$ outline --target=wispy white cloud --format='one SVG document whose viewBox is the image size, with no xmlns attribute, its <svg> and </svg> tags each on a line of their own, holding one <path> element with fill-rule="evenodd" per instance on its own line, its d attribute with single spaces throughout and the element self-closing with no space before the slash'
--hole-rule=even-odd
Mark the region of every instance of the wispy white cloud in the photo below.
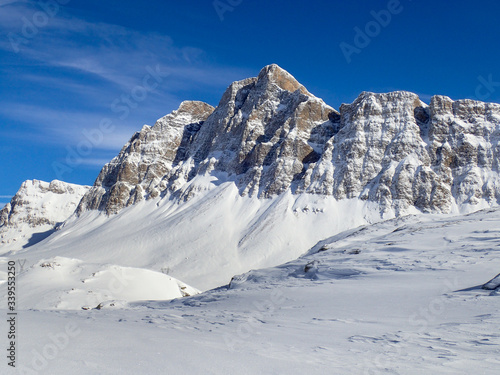
<svg viewBox="0 0 500 375">
<path fill-rule="evenodd" d="M 204 50 L 191 46 L 176 46 L 170 37 L 156 33 L 138 31 L 120 26 L 103 23 L 94 23 L 60 14 L 50 20 L 46 26 L 39 29 L 37 35 L 25 45 L 20 45 L 20 52 L 25 56 L 49 66 L 67 68 L 98 77 L 123 87 L 130 86 L 134 81 L 137 71 L 141 71 L 148 65 L 160 64 L 165 68 L 180 65 L 184 66 L 183 72 L 183 78 L 190 78 L 190 67 L 196 70 L 195 65 L 203 61 L 205 54 Z M 1 22 L 3 18 L 14 19 L 20 19 L 29 12 L 28 5 L 24 8 L 17 6 L 8 11 L 8 16 L 0 17 Z M 0 40 L 0 48 L 7 50 L 12 50 L 12 46 L 7 37 Z M 2 27 L 16 31 L 15 27 L 10 23 Z M 17 25 L 20 34 L 22 23 Z"/>
<path fill-rule="evenodd" d="M 5 64 L 0 67 L 0 72 L 41 90 L 52 89 L 68 100 L 56 106 L 47 105 L 47 101 L 21 103 L 15 99 L 11 102 L 3 102 L 0 108 L 0 116 L 30 125 L 28 128 L 0 132 L 0 136 L 22 139 L 30 137 L 39 142 L 57 145 L 75 145 L 83 139 L 82 130 L 96 128 L 103 118 L 111 118 L 116 126 L 116 130 L 109 134 L 96 146 L 96 150 L 118 150 L 147 121 L 151 122 L 173 110 L 181 100 L 200 98 L 178 97 L 179 93 L 195 89 L 205 92 L 217 89 L 222 97 L 224 89 L 233 81 L 247 77 L 251 73 L 243 69 L 212 64 L 204 51 L 194 46 L 178 46 L 171 37 L 151 32 L 145 32 L 105 23 L 95 23 L 73 16 L 63 7 L 26 45 L 21 46 L 19 51 L 23 62 L 28 61 L 44 69 L 57 70 L 60 74 L 37 73 L 34 69 L 21 69 L 14 65 Z M 153 67 L 160 66 L 162 71 L 168 71 L 169 76 L 164 79 L 156 91 L 149 93 L 147 99 L 139 104 L 126 119 L 120 120 L 111 108 L 111 103 L 142 83 L 148 66 Z M 0 29 L 21 34 L 22 16 L 29 18 L 37 8 L 32 2 L 0 0 Z M 0 38 L 0 49 L 12 51 L 12 46 L 7 38 Z M 102 165 L 105 159 L 95 158 L 86 160 L 87 165 Z"/>
<path fill-rule="evenodd" d="M 0 199 L 10 199 L 14 196 L 11 195 L 0 195 Z"/>
<path fill-rule="evenodd" d="M 19 2 L 19 0 L 0 0 L 0 7 L 2 7 L 6 5 L 14 3 Z"/>
<path fill-rule="evenodd" d="M 0 24 L 2 28 L 18 35 L 22 35 L 23 17 L 29 19 L 38 9 L 36 7 L 36 2 L 32 1 L 32 2 L 25 0 L 0 0 L 0 7 L 2 8 L 0 14 Z M 1 38 L 0 45 L 4 45 L 11 48 L 9 38 Z"/>
<path fill-rule="evenodd" d="M 85 158 L 87 159 L 82 159 L 81 163 L 82 165 L 95 166 L 102 167 L 109 162 L 110 162 L 111 158 Z"/>
<path fill-rule="evenodd" d="M 46 66 L 65 68 L 97 77 L 115 84 L 124 89 L 133 87 L 141 77 L 137 77 L 138 72 L 142 72 L 148 66 L 160 65 L 174 74 L 178 82 L 192 82 L 213 87 L 223 84 L 228 85 L 231 79 L 245 77 L 237 74 L 243 70 L 230 67 L 219 67 L 211 65 L 204 51 L 194 46 L 176 46 L 171 37 L 153 32 L 145 32 L 106 23 L 96 23 L 72 16 L 61 10 L 46 26 L 39 28 L 37 35 L 25 46 L 21 46 L 19 53 Z M 15 6 L 7 7 L 0 19 L 11 20 L 11 23 L 2 23 L 4 29 L 20 33 L 22 24 L 20 19 L 34 11 L 32 3 L 18 2 Z M 1 38 L 0 49 L 13 50 L 8 38 Z M 13 20 L 17 20 L 17 28 L 12 25 Z"/>
<path fill-rule="evenodd" d="M 205 51 L 194 46 L 177 46 L 171 37 L 153 32 L 140 31 L 113 24 L 90 22 L 80 18 L 73 17 L 62 11 L 49 21 L 26 46 L 21 46 L 20 52 L 25 56 L 48 66 L 65 68 L 95 76 L 124 88 L 136 84 L 138 72 L 142 72 L 147 65 L 154 66 L 159 64 L 165 69 L 171 70 L 177 78 L 213 87 L 223 84 L 229 84 L 228 79 L 243 78 L 247 76 L 237 75 L 244 72 L 241 68 L 213 66 L 210 62 Z M 18 21 L 24 16 L 34 11 L 32 3 L 21 3 L 11 7 L 0 17 L 0 21 L 17 19 L 17 29 L 11 23 L 3 24 L 3 28 L 20 32 L 22 23 Z M 1 39 L 0 49 L 12 50 L 12 46 L 6 37 Z"/>
<path fill-rule="evenodd" d="M 136 130 L 140 129 L 143 126 L 136 123 L 128 125 L 120 122 L 109 113 L 100 114 L 47 108 L 42 106 L 21 104 L 17 103 L 10 103 L 0 108 L 0 114 L 6 117 L 14 119 L 22 119 L 23 122 L 37 124 L 37 126 L 30 129 L 22 128 L 17 132 L 10 130 L 4 133 L 0 129 L 0 134 L 4 137 L 20 139 L 25 139 L 30 137 L 37 140 L 38 143 L 69 145 L 76 144 L 85 139 L 83 131 L 90 131 L 97 128 L 103 118 L 109 118 L 114 121 L 115 129 L 112 133 L 104 135 L 102 141 L 95 145 L 95 149 L 114 150 L 121 148 L 128 140 Z"/>
</svg>

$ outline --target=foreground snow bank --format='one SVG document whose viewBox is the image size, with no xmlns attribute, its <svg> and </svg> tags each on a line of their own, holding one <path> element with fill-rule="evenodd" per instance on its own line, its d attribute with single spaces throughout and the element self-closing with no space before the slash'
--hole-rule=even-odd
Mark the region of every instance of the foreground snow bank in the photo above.
<svg viewBox="0 0 500 375">
<path fill-rule="evenodd" d="M 80 260 L 61 257 L 55 257 L 48 259 L 42 260 L 20 273 L 17 279 L 18 289 L 18 305 L 24 309 L 58 309 L 67 310 L 109 307 L 123 307 L 128 301 L 147 300 L 167 300 L 197 294 L 199 291 L 168 275 L 150 270 L 112 265 L 105 265 L 86 263 Z"/>
<path fill-rule="evenodd" d="M 234 278 L 230 288 L 220 288 L 190 297 L 164 301 L 147 301 L 124 303 L 125 309 L 103 309 L 54 311 L 42 310 L 19 311 L 19 368 L 27 374 L 73 375 L 88 374 L 210 374 L 217 375 L 250 374 L 335 374 L 344 375 L 411 374 L 497 375 L 499 367 L 500 326 L 500 299 L 497 291 L 481 289 L 482 284 L 498 274 L 500 266 L 500 210 L 496 209 L 456 217 L 432 216 L 413 216 L 391 220 L 341 233 L 319 243 L 304 256 L 280 266 L 252 271 Z M 85 292 L 107 289 L 113 274 L 122 272 L 114 266 L 93 266 L 77 260 L 57 257 L 48 259 L 21 273 L 19 279 L 20 308 L 26 308 L 28 297 L 41 304 L 44 294 L 53 302 L 58 298 L 69 307 L 71 294 L 47 294 L 37 283 L 53 282 L 84 298 Z M 116 294 L 109 298 L 146 298 L 142 295 L 128 295 L 136 282 L 145 290 L 152 289 L 152 274 L 125 268 L 123 277 L 111 285 L 120 285 L 120 280 L 130 281 L 120 295 Z M 0 373 L 7 373 L 5 362 L 0 364 Z M 99 299 L 84 302 L 95 306 Z M 79 308 L 83 303 L 79 300 L 72 305 Z"/>
</svg>

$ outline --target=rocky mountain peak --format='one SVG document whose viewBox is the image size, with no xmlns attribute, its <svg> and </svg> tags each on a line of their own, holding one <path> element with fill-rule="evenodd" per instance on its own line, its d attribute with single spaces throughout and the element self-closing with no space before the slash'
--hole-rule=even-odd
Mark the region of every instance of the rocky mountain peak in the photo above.
<svg viewBox="0 0 500 375">
<path fill-rule="evenodd" d="M 299 90 L 303 95 L 314 96 L 308 92 L 306 88 L 302 85 L 289 73 L 285 70 L 280 67 L 276 64 L 271 64 L 264 67 L 260 72 L 257 78 L 257 82 L 264 85 L 269 84 L 274 84 L 283 90 L 293 92 Z"/>
<path fill-rule="evenodd" d="M 203 121 L 207 118 L 207 114 L 212 114 L 214 107 L 206 103 L 199 101 L 183 101 L 179 107 L 176 111 L 172 112 L 172 116 L 176 117 L 184 115 L 190 116 L 192 121 Z"/>
<path fill-rule="evenodd" d="M 455 101 L 443 96 L 434 96 L 428 106 L 416 94 L 405 91 L 382 93 L 363 92 L 350 104 L 343 104 L 338 112 L 310 93 L 290 74 L 273 63 L 263 68 L 257 76 L 232 83 L 225 92 L 216 108 L 202 102 L 183 102 L 177 110 L 159 120 L 153 127 L 145 127 L 133 136 L 117 157 L 103 168 L 94 186 L 83 198 L 78 210 L 99 209 L 111 214 L 140 200 L 168 196 L 185 201 L 201 190 L 210 189 L 210 184 L 195 181 L 197 176 L 209 176 L 213 180 L 233 181 L 242 195 L 253 195 L 263 198 L 275 196 L 284 192 L 330 195 L 338 199 L 354 198 L 377 202 L 382 213 L 392 212 L 398 215 L 413 209 L 429 212 L 448 212 L 455 207 L 498 204 L 500 197 L 499 160 L 500 122 L 500 105 L 467 100 Z"/>
<path fill-rule="evenodd" d="M 242 195 L 268 196 L 279 193 L 289 188 L 310 163 L 318 159 L 321 152 L 322 144 L 333 135 L 336 125 L 330 118 L 338 119 L 339 113 L 311 94 L 287 72 L 276 65 L 271 65 L 263 68 L 258 77 L 235 82 L 229 85 L 216 109 L 202 102 L 183 102 L 177 110 L 162 118 L 152 127 L 146 126 L 134 135 L 117 157 L 103 168 L 91 192 L 84 197 L 78 209 L 79 213 L 87 209 L 100 209 L 110 214 L 143 199 L 149 199 L 168 194 L 176 194 L 182 199 L 189 199 L 200 187 L 192 184 L 187 190 L 182 187 L 197 175 L 224 172 L 240 186 Z"/>
</svg>

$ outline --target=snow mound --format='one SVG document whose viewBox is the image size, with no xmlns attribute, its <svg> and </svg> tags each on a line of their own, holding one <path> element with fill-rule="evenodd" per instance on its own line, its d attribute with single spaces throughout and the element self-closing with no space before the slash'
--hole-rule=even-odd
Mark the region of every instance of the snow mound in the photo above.
<svg viewBox="0 0 500 375">
<path fill-rule="evenodd" d="M 222 287 L 190 297 L 166 301 L 140 301 L 127 303 L 118 292 L 105 301 L 91 300 L 88 304 L 103 310 L 69 310 L 65 311 L 25 310 L 23 305 L 19 352 L 24 353 L 22 365 L 37 368 L 41 357 L 69 327 L 75 336 L 68 336 L 65 349 L 58 352 L 57 358 L 47 359 L 44 374 L 164 374 L 166 367 L 171 374 L 240 374 L 242 368 L 249 374 L 498 374 L 500 338 L 500 293 L 470 286 L 484 283 L 486 275 L 498 275 L 500 263 L 500 209 L 496 208 L 467 215 L 418 215 L 390 220 L 346 231 L 321 241 L 302 257 L 277 267 L 256 270 L 234 278 L 230 288 Z M 19 275 L 19 296 L 40 303 L 42 289 L 32 290 L 42 282 L 95 291 L 98 279 L 106 289 L 115 266 L 94 267 L 77 260 L 45 256 L 46 260 Z M 109 249 L 80 246 L 81 255 L 98 250 L 106 256 Z M 145 250 L 136 246 L 134 253 L 144 258 Z M 5 260 L 0 258 L 0 270 L 6 270 Z M 139 275 L 130 270 L 136 277 L 133 282 L 141 282 Z M 131 208 L 126 208 L 117 215 L 125 215 Z M 180 225 L 189 226 L 185 216 Z M 84 272 L 78 267 L 89 267 Z"/>
<path fill-rule="evenodd" d="M 80 260 L 62 257 L 56 257 L 42 260 L 19 274 L 17 283 L 19 288 L 18 299 L 19 308 L 50 309 L 72 310 L 111 307 L 124 307 L 129 301 L 144 300 L 169 300 L 199 293 L 197 290 L 166 274 L 145 269 L 126 267 L 115 265 L 105 265 L 86 263 Z"/>
</svg>

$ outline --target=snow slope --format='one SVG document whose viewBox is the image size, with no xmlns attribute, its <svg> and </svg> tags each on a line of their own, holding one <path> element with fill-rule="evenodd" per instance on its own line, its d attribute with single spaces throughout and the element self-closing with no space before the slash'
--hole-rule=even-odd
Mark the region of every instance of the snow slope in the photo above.
<svg viewBox="0 0 500 375">
<path fill-rule="evenodd" d="M 191 297 L 167 301 L 146 301 L 130 303 L 125 308 L 78 311 L 20 311 L 19 358 L 24 373 L 56 374 L 171 374 L 390 374 L 497 374 L 500 367 L 500 301 L 497 290 L 486 290 L 481 287 L 498 273 L 500 266 L 500 209 L 491 209 L 467 215 L 455 216 L 409 216 L 347 231 L 320 242 L 302 257 L 277 267 L 252 271 L 234 278 L 229 288 L 223 287 Z M 56 340 L 60 345 L 51 351 Z"/>
<path fill-rule="evenodd" d="M 172 200 L 160 199 L 140 202 L 109 217 L 98 211 L 85 212 L 81 217 L 73 216 L 57 231 L 47 239 L 31 247 L 14 252 L 16 257 L 26 259 L 30 266 L 43 259 L 59 256 L 78 259 L 88 263 L 113 264 L 129 267 L 144 268 L 159 272 L 168 269 L 168 274 L 200 290 L 205 290 L 227 284 L 235 274 L 246 272 L 251 269 L 273 266 L 297 258 L 318 241 L 332 234 L 381 219 L 375 204 L 354 199 L 337 201 L 332 197 L 313 195 L 293 195 L 289 192 L 272 199 L 259 199 L 255 197 L 241 197 L 233 182 L 208 181 L 202 182 L 212 186 L 205 194 L 196 196 L 187 202 L 180 204 Z M 199 177 L 194 183 L 202 184 Z M 346 217 L 349 212 L 354 214 Z"/>
</svg>

